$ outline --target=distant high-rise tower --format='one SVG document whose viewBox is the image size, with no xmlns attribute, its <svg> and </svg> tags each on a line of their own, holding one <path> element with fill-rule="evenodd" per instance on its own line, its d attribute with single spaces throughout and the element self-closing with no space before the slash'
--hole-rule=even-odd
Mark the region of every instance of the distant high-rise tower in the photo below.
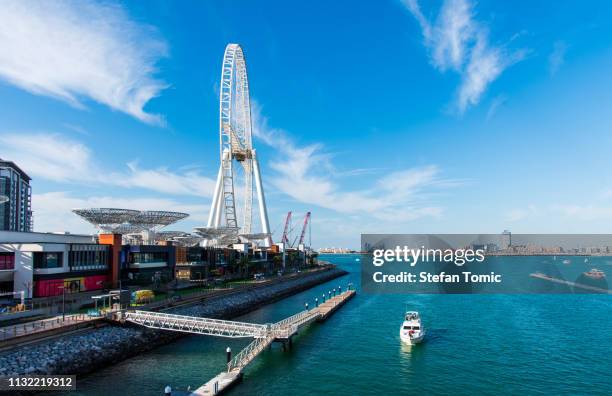
<svg viewBox="0 0 612 396">
<path fill-rule="evenodd" d="M 0 159 L 0 230 L 11 231 L 29 232 L 32 231 L 32 221 L 30 177 L 13 162 Z"/>
<path fill-rule="evenodd" d="M 512 246 L 511 232 L 507 230 L 504 230 L 501 236 L 501 249 L 506 249 Z"/>
</svg>

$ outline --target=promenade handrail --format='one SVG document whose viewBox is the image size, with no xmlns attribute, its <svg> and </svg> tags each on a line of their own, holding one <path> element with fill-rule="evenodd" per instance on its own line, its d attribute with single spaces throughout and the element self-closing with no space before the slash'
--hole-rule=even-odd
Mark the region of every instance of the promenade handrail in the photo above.
<svg viewBox="0 0 612 396">
<path fill-rule="evenodd" d="M 265 337 L 267 333 L 267 325 L 224 320 L 198 317 L 170 314 L 164 312 L 138 311 L 126 311 L 124 314 L 124 320 L 152 328 L 166 330 L 171 330 L 198 334 L 213 335 L 230 338 L 253 337 L 258 338 Z"/>
<path fill-rule="evenodd" d="M 275 339 L 272 335 L 268 337 L 256 339 L 245 347 L 245 348 L 233 357 L 227 364 L 227 371 L 230 372 L 234 370 L 240 371 L 247 365 L 266 347 Z"/>
<path fill-rule="evenodd" d="M 304 317 L 308 315 L 310 311 L 308 311 L 304 310 L 282 320 L 272 325 L 273 328 L 277 328 L 285 326 L 296 322 L 300 320 Z"/>
<path fill-rule="evenodd" d="M 2 341 L 48 330 L 59 328 L 81 322 L 92 320 L 87 314 L 66 314 L 64 318 L 60 315 L 52 318 L 42 319 L 30 322 L 2 327 L 0 328 L 0 332 L 2 335 L 0 338 Z"/>
</svg>

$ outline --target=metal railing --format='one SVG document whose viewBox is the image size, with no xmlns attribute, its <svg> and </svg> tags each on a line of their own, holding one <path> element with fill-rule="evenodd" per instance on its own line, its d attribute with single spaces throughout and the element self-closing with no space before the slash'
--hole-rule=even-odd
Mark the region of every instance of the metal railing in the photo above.
<svg viewBox="0 0 612 396">
<path fill-rule="evenodd" d="M 0 340 L 4 341 L 13 338 L 24 336 L 31 334 L 49 330 L 91 320 L 92 318 L 85 314 L 73 314 L 65 316 L 64 320 L 61 315 L 53 318 L 34 321 L 16 325 L 8 326 L 0 328 Z"/>
<path fill-rule="evenodd" d="M 146 311 L 128 311 L 123 314 L 123 318 L 127 321 L 145 326 L 146 327 L 165 330 L 170 330 L 197 334 L 218 336 L 232 338 L 252 337 L 259 338 L 266 337 L 268 330 L 268 326 L 260 324 L 255 324 L 240 322 L 180 315 Z"/>
<path fill-rule="evenodd" d="M 278 338 L 286 338 L 291 335 L 297 332 L 298 328 L 303 325 L 309 323 L 319 317 L 320 313 L 316 308 L 312 310 L 305 310 L 298 313 L 294 315 L 282 320 L 272 325 L 272 330 L 276 333 Z"/>
<path fill-rule="evenodd" d="M 240 371 L 247 365 L 264 349 L 273 342 L 274 338 L 273 336 L 268 336 L 268 337 L 256 339 L 245 347 L 242 351 L 235 355 L 235 356 L 227 365 L 227 372 L 236 371 Z"/>
</svg>

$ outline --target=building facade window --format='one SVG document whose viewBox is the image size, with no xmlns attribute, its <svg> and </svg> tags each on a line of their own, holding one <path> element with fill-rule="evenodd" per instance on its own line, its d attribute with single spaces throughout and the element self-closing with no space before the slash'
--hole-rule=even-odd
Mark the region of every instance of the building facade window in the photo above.
<svg viewBox="0 0 612 396">
<path fill-rule="evenodd" d="M 187 259 L 188 263 L 193 264 L 204 264 L 206 260 L 205 259 L 205 250 L 200 248 L 192 248 L 188 250 L 187 255 Z"/>
<path fill-rule="evenodd" d="M 110 249 L 108 246 L 98 245 L 72 245 L 68 258 L 68 263 L 71 271 L 79 271 L 96 270 L 109 269 Z"/>
<path fill-rule="evenodd" d="M 167 265 L 168 259 L 168 252 L 135 252 L 130 254 L 130 264 L 163 264 Z"/>
<path fill-rule="evenodd" d="M 31 227 L 32 223 L 31 194 L 30 177 L 24 172 L 13 162 L 0 159 L 0 195 L 6 196 L 9 200 L 0 205 L 0 230 L 27 232 L 32 231 Z"/>
<path fill-rule="evenodd" d="M 35 269 L 44 269 L 61 268 L 63 265 L 63 252 L 33 252 L 33 264 Z"/>
<path fill-rule="evenodd" d="M 10 270 L 14 269 L 14 253 L 10 252 L 0 252 L 0 270 Z"/>
</svg>

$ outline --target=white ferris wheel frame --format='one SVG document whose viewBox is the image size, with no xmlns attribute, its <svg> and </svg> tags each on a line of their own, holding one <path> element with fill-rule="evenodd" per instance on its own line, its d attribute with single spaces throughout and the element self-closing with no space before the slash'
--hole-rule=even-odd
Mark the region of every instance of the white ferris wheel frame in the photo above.
<svg viewBox="0 0 612 396">
<path fill-rule="evenodd" d="M 261 176 L 256 154 L 252 144 L 252 130 L 250 100 L 248 80 L 245 57 L 241 47 L 237 44 L 228 44 L 225 50 L 222 66 L 220 93 L 220 117 L 219 121 L 220 133 L 220 166 L 211 205 L 207 228 L 223 228 L 248 235 L 252 233 L 253 178 L 256 186 L 262 232 L 268 235 L 264 241 L 266 246 L 271 246 L 271 239 L 269 235 L 269 224 Z M 234 161 L 238 162 L 244 170 L 244 209 L 242 226 L 239 226 L 236 209 L 236 198 L 234 186 L 235 171 L 234 166 Z M 222 227 L 222 219 L 225 223 Z"/>
</svg>

